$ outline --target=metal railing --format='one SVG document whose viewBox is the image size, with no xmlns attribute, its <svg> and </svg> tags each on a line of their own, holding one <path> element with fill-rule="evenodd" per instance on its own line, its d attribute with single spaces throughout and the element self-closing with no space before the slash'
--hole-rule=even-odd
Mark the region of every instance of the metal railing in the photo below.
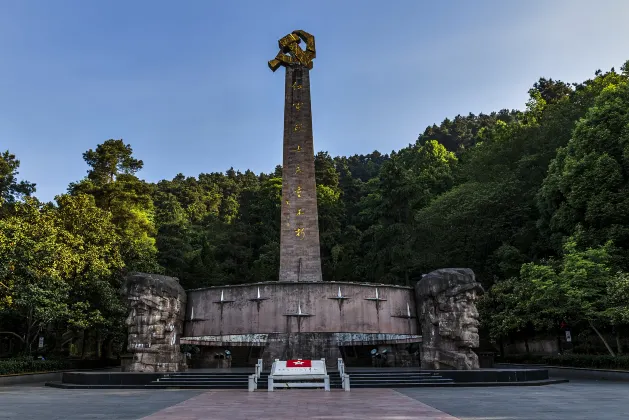
<svg viewBox="0 0 629 420">
<path fill-rule="evenodd" d="M 257 379 L 259 379 L 263 368 L 263 360 L 259 358 L 255 366 L 255 374 Z"/>
<path fill-rule="evenodd" d="M 258 387 L 258 380 L 260 377 L 263 367 L 263 363 L 262 359 L 258 359 L 258 360 L 255 366 L 255 373 L 249 376 L 248 381 L 248 391 L 251 392 L 255 391 Z"/>
</svg>

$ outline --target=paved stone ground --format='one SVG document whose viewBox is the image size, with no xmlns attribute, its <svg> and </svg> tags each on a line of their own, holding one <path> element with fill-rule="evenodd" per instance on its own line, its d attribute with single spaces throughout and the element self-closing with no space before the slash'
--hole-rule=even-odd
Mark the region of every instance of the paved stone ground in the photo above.
<svg viewBox="0 0 629 420">
<path fill-rule="evenodd" d="M 0 387 L 0 420 L 136 420 L 200 394 L 202 392 L 189 390 L 155 390 L 151 391 L 139 390 L 68 390 L 51 388 L 39 385 Z"/>
<path fill-rule="evenodd" d="M 39 385 L 0 387 L 0 420 L 140 420 L 176 420 L 226 419 L 230 420 L 251 419 L 262 420 L 269 419 L 288 420 L 301 419 L 408 420 L 412 419 L 443 420 L 629 420 L 629 383 L 599 381 L 595 382 L 574 381 L 569 383 L 539 387 L 441 388 L 391 389 L 354 389 L 349 394 L 342 391 L 294 390 L 248 393 L 242 390 L 233 391 L 143 390 L 67 390 L 50 388 Z"/>
<path fill-rule="evenodd" d="M 436 420 L 457 420 L 457 419 L 422 403 L 390 389 L 357 389 L 348 393 L 341 390 L 326 392 L 318 390 L 308 390 L 300 389 L 270 392 L 242 393 L 238 394 L 228 391 L 214 391 L 203 394 L 144 418 L 144 420 L 200 420 L 207 419 L 254 420 L 337 419 L 369 420 L 384 419 L 400 420 L 413 419 Z"/>
<path fill-rule="evenodd" d="M 629 419 L 629 383 L 605 381 L 572 381 L 568 383 L 545 386 L 466 388 L 429 388 L 399 389 L 398 391 L 431 406 L 439 409 L 462 420 L 622 420 Z"/>
</svg>

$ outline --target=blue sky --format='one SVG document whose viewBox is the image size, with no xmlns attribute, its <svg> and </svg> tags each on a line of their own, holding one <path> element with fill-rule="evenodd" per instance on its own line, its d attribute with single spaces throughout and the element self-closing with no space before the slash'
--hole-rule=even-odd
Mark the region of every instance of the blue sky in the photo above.
<svg viewBox="0 0 629 420">
<path fill-rule="evenodd" d="M 0 0 L 0 150 L 8 149 L 21 160 L 20 177 L 36 183 L 39 197 L 47 201 L 87 174 L 81 153 L 110 138 L 123 138 L 146 165 L 138 175 L 152 182 L 179 174 L 195 176 L 202 172 L 224 171 L 229 168 L 269 172 L 281 161 L 283 94 L 283 70 L 273 74 L 265 64 L 277 53 L 277 39 L 295 29 L 304 29 L 317 37 L 317 56 L 311 76 L 315 149 L 339 155 L 396 150 L 413 142 L 426 126 L 460 114 L 489 112 L 505 108 L 524 108 L 529 87 L 541 76 L 572 82 L 590 78 L 596 69 L 617 68 L 629 58 L 629 51 L 623 48 L 629 38 L 629 2 L 618 0 L 437 1 L 407 0 L 369 1 L 339 0 L 293 1 L 133 0 Z"/>
</svg>

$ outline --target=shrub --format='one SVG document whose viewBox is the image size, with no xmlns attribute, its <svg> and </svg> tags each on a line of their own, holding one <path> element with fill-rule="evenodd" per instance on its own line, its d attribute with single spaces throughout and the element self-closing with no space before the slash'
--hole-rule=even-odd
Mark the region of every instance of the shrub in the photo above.
<svg viewBox="0 0 629 420">
<path fill-rule="evenodd" d="M 4 375 L 24 373 L 41 372 L 69 369 L 71 364 L 69 361 L 61 360 L 31 360 L 23 358 L 16 359 L 0 360 L 0 375 Z"/>
</svg>

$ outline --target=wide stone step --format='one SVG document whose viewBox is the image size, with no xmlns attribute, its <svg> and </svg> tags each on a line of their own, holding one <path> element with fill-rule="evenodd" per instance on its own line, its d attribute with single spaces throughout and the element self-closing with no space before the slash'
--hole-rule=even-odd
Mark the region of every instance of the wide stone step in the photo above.
<svg viewBox="0 0 629 420">
<path fill-rule="evenodd" d="M 234 386 L 247 387 L 248 383 L 244 381 L 219 381 L 221 382 L 213 381 L 196 380 L 198 381 L 187 380 L 189 381 L 155 381 L 151 382 L 151 385 L 205 385 L 228 386 Z"/>
<path fill-rule="evenodd" d="M 340 384 L 343 382 L 339 379 L 341 378 L 335 379 L 330 378 L 330 384 L 332 385 L 336 384 Z M 268 384 L 268 381 L 266 380 L 260 380 L 262 379 L 258 380 L 258 385 L 263 384 Z M 287 381 L 285 381 L 276 381 L 276 383 L 283 383 Z M 319 381 L 322 383 L 323 383 L 323 381 Z M 306 382 L 308 382 L 307 380 Z"/>
<path fill-rule="evenodd" d="M 227 373 L 219 373 L 207 372 L 205 373 L 173 373 L 163 375 L 166 377 L 203 377 L 207 376 L 216 377 L 247 377 L 255 373 L 254 371 L 249 373 L 245 372 Z"/>
<path fill-rule="evenodd" d="M 407 382 L 403 383 L 395 382 L 386 382 L 382 382 L 366 383 L 356 383 L 358 384 L 351 383 L 351 388 L 402 388 L 423 387 L 440 386 L 454 384 L 450 381 L 440 382 L 435 381 L 415 382 Z"/>
<path fill-rule="evenodd" d="M 355 377 L 350 375 L 349 380 L 353 382 L 362 381 L 377 381 L 384 382 L 407 381 L 428 381 L 440 379 L 445 379 L 441 376 L 430 376 L 426 377 L 418 376 L 393 376 L 384 378 L 380 378 L 372 376 L 365 377 L 361 376 L 357 376 Z"/>
<path fill-rule="evenodd" d="M 446 378 L 428 378 L 424 379 L 420 378 L 409 378 L 387 379 L 361 379 L 353 380 L 350 376 L 350 383 L 353 387 L 354 384 L 371 383 L 399 383 L 432 382 L 454 382 L 450 379 Z"/>
<path fill-rule="evenodd" d="M 258 389 L 263 389 L 267 390 L 268 388 L 268 383 L 260 383 L 259 381 L 258 385 Z M 332 383 L 331 381 L 330 386 L 330 388 L 335 389 L 340 389 L 341 387 L 341 383 Z"/>
<path fill-rule="evenodd" d="M 346 369 L 344 373 L 351 374 L 421 374 L 432 374 L 436 372 L 416 370 L 403 370 L 389 369 L 391 370 L 386 369 L 380 370 L 376 369 L 352 370 Z"/>
<path fill-rule="evenodd" d="M 201 382 L 224 383 L 228 383 L 232 382 L 241 383 L 248 383 L 248 380 L 245 378 L 219 378 L 221 379 L 213 378 L 193 378 L 195 379 L 189 378 L 184 379 L 178 378 L 161 378 L 153 382 L 167 383 L 178 382 Z"/>
<path fill-rule="evenodd" d="M 346 373 L 352 377 L 426 377 L 441 376 L 437 374 L 425 373 L 386 373 L 382 374 L 374 373 Z"/>
<path fill-rule="evenodd" d="M 247 384 L 228 385 L 224 384 L 202 384 L 180 383 L 171 383 L 167 384 L 150 384 L 145 386 L 145 388 L 154 389 L 165 389 L 169 388 L 186 389 L 247 389 Z"/>
<path fill-rule="evenodd" d="M 248 376 L 235 376 L 237 375 L 229 376 L 218 376 L 206 375 L 202 376 L 201 375 L 197 376 L 165 376 L 159 379 L 166 380 L 164 379 L 185 380 L 194 380 L 205 379 L 226 380 L 243 380 L 247 381 Z"/>
</svg>

